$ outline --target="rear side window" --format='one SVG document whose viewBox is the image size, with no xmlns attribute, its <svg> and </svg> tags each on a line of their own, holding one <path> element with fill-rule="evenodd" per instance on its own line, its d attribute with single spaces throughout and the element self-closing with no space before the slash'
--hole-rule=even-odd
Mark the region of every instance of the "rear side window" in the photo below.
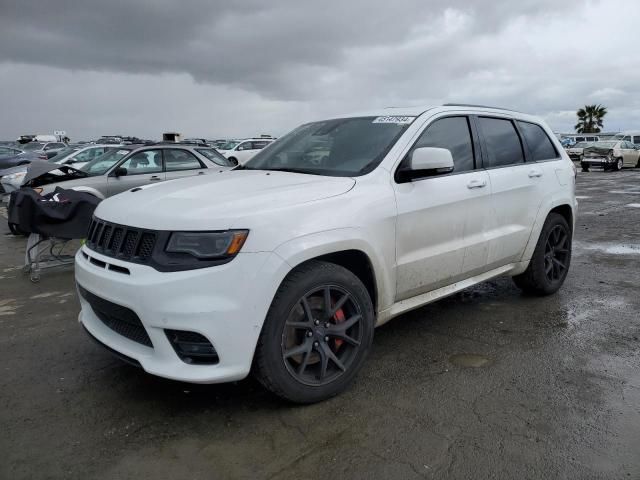
<svg viewBox="0 0 640 480">
<path fill-rule="evenodd" d="M 197 158 L 192 154 L 184 150 L 170 149 L 164 150 L 164 159 L 166 171 L 174 171 L 198 169 L 202 168 L 202 166 Z"/>
<path fill-rule="evenodd" d="M 637 145 L 640 144 L 640 136 L 634 136 L 632 142 L 632 143 Z"/>
<path fill-rule="evenodd" d="M 215 163 L 222 166 L 235 166 L 234 162 L 231 161 L 217 152 L 216 150 L 207 148 L 208 149 L 196 149 L 196 151 Z"/>
<path fill-rule="evenodd" d="M 518 125 L 523 135 L 530 153 L 531 155 L 531 160 L 536 161 L 553 159 L 558 158 L 558 154 L 551 141 L 544 130 L 538 125 L 531 123 L 519 121 Z"/>
<path fill-rule="evenodd" d="M 513 165 L 524 163 L 524 155 L 520 138 L 513 124 L 510 120 L 484 117 L 479 117 L 478 121 L 484 138 L 487 151 L 487 157 L 485 167 L 489 168 Z"/>
<path fill-rule="evenodd" d="M 422 134 L 413 148 L 430 147 L 445 148 L 451 152 L 454 163 L 454 173 L 473 170 L 474 168 L 474 160 L 473 147 L 469 125 L 467 117 L 450 117 L 437 120 L 428 127 Z"/>
</svg>

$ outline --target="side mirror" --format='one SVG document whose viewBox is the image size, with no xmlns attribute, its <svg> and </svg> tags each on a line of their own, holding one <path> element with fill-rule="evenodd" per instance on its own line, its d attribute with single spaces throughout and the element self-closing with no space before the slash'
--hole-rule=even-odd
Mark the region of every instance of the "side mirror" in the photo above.
<svg viewBox="0 0 640 480">
<path fill-rule="evenodd" d="M 422 147 L 414 150 L 411 157 L 407 173 L 413 178 L 440 174 L 453 172 L 454 168 L 454 164 L 452 155 L 449 149 L 430 147 Z"/>
<path fill-rule="evenodd" d="M 126 176 L 128 172 L 126 168 L 122 167 L 117 167 L 114 172 L 115 177 Z"/>
</svg>

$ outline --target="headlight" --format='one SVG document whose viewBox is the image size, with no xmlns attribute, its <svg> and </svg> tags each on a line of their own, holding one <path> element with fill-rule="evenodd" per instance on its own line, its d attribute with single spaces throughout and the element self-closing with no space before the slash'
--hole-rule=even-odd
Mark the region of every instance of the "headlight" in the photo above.
<svg viewBox="0 0 640 480">
<path fill-rule="evenodd" d="M 172 233 L 167 244 L 165 251 L 170 254 L 187 254 L 198 259 L 203 260 L 224 259 L 233 257 L 240 251 L 248 235 L 248 230 L 232 230 L 220 232 L 176 232 Z"/>
<path fill-rule="evenodd" d="M 26 171 L 24 172 L 19 172 L 7 175 L 3 177 L 5 179 L 11 182 L 17 181 L 18 180 L 22 180 L 26 175 Z"/>
</svg>

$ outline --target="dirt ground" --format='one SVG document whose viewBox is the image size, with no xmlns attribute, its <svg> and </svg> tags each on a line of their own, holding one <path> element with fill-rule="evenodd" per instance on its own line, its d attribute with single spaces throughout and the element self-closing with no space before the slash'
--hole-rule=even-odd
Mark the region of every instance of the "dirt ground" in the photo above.
<svg viewBox="0 0 640 480">
<path fill-rule="evenodd" d="M 33 284 L 20 270 L 26 239 L 7 235 L 6 223 L 0 217 L 0 479 L 62 478 L 69 479 L 187 478 L 191 479 L 422 478 L 556 478 L 603 479 L 640 478 L 640 169 L 606 173 L 597 170 L 579 175 L 579 209 L 572 264 L 567 282 L 558 294 L 546 298 L 524 297 L 508 278 L 491 281 L 405 315 L 377 330 L 371 358 L 351 389 L 333 400 L 306 407 L 288 405 L 266 393 L 253 379 L 226 385 L 197 386 L 159 379 L 120 362 L 88 339 L 77 323 L 78 307 L 71 270 L 43 274 L 40 284 Z"/>
</svg>

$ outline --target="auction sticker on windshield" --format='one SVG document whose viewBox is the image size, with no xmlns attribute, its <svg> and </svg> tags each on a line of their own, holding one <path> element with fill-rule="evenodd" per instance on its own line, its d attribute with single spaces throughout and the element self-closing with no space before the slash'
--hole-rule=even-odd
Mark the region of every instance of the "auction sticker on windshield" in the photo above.
<svg viewBox="0 0 640 480">
<path fill-rule="evenodd" d="M 382 123 L 403 124 L 411 124 L 416 117 L 410 116 L 382 116 L 374 119 L 372 123 Z"/>
</svg>

